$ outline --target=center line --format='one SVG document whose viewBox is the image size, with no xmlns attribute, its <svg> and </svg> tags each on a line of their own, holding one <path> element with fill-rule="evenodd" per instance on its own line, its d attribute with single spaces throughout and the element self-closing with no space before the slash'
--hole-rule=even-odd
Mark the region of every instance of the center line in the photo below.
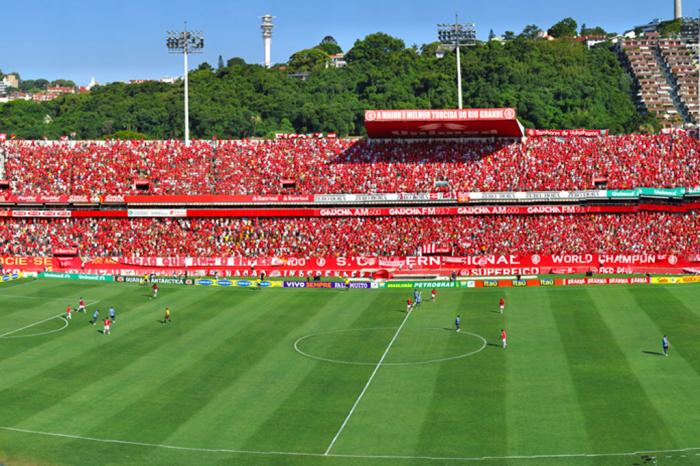
<svg viewBox="0 0 700 466">
<path fill-rule="evenodd" d="M 411 313 L 412 312 L 408 312 L 394 335 L 374 369 L 367 382 L 357 398 L 344 421 L 330 443 L 324 454 L 326 456 L 328 455 L 347 424 L 371 383 L 399 334 Z"/>
</svg>

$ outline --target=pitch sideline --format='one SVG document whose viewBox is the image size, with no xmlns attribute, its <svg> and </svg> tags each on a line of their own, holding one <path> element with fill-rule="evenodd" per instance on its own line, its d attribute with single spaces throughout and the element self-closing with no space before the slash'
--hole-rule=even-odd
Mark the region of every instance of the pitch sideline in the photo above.
<svg viewBox="0 0 700 466">
<path fill-rule="evenodd" d="M 207 453 L 245 454 L 263 456 L 322 457 L 328 457 L 373 460 L 383 459 L 406 460 L 441 461 L 458 462 L 479 462 L 501 460 L 522 460 L 580 458 L 619 457 L 673 453 L 685 453 L 700 452 L 700 447 L 660 450 L 644 450 L 629 452 L 595 453 L 549 454 L 498 456 L 468 457 L 411 456 L 407 455 L 372 455 L 299 452 L 260 451 L 217 448 L 188 447 L 184 446 L 99 438 L 78 435 L 39 431 L 14 427 L 0 426 L 0 431 L 10 432 L 87 441 L 123 445 Z"/>
</svg>

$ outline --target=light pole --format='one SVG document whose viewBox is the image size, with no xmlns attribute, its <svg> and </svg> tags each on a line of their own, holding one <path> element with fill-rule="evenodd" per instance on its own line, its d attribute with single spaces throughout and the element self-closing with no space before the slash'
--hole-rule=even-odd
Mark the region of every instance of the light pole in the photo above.
<svg viewBox="0 0 700 466">
<path fill-rule="evenodd" d="M 455 17 L 455 24 L 438 24 L 438 38 L 441 43 L 440 50 L 456 50 L 457 60 L 458 105 L 459 110 L 463 108 L 462 84 L 461 69 L 461 59 L 460 48 L 464 46 L 474 46 L 476 43 L 476 29 L 474 23 L 459 23 L 457 14 Z"/>
<path fill-rule="evenodd" d="M 197 32 L 187 31 L 187 26 L 185 22 L 185 30 L 180 32 L 171 31 L 167 31 L 166 43 L 169 53 L 180 54 L 184 54 L 184 73 L 183 77 L 184 83 L 184 113 L 185 135 L 185 145 L 189 146 L 190 141 L 189 134 L 188 74 L 188 54 L 194 54 L 201 53 L 204 46 L 204 38 L 202 32 Z"/>
</svg>

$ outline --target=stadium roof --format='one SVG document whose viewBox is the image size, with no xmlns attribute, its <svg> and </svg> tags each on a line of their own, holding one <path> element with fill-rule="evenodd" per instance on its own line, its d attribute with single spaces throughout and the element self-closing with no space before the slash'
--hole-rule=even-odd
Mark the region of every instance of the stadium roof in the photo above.
<svg viewBox="0 0 700 466">
<path fill-rule="evenodd" d="M 365 110 L 365 126 L 368 137 L 381 139 L 402 138 L 473 138 L 493 137 L 516 138 L 524 137 L 524 128 L 517 119 L 515 109 L 509 108 L 495 109 L 428 110 Z"/>
</svg>

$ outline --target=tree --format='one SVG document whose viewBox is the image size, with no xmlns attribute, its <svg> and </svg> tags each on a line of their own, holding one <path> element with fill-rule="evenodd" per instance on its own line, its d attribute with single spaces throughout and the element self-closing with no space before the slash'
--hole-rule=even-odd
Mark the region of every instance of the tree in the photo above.
<svg viewBox="0 0 700 466">
<path fill-rule="evenodd" d="M 333 36 L 328 35 L 324 37 L 320 44 L 316 47 L 319 48 L 329 55 L 339 54 L 342 53 L 342 48 L 338 44 L 336 40 Z"/>
<path fill-rule="evenodd" d="M 53 81 L 49 84 L 52 86 L 71 87 L 76 87 L 75 82 L 71 80 L 58 79 Z"/>
<path fill-rule="evenodd" d="M 512 31 L 505 31 L 503 37 L 504 40 L 506 41 L 510 41 L 515 40 L 516 36 L 514 32 Z"/>
<path fill-rule="evenodd" d="M 218 58 L 218 62 L 217 71 L 221 71 L 225 66 L 224 61 L 222 55 L 219 55 Z"/>
<path fill-rule="evenodd" d="M 245 60 L 243 58 L 237 57 L 233 57 L 226 62 L 226 66 L 230 68 L 230 67 L 241 66 L 245 66 L 246 64 Z"/>
<path fill-rule="evenodd" d="M 342 53 L 342 49 L 339 45 L 332 43 L 323 43 L 323 42 L 317 46 L 315 47 L 320 50 L 321 50 L 328 55 L 333 55 Z"/>
<path fill-rule="evenodd" d="M 318 48 L 314 48 L 312 49 L 305 49 L 295 53 L 290 58 L 288 64 L 290 71 L 297 72 L 308 72 L 318 70 L 324 68 L 329 58 L 328 54 Z"/>
<path fill-rule="evenodd" d="M 390 55 L 405 50 L 405 43 L 401 40 L 380 32 L 371 34 L 361 40 L 357 40 L 353 46 L 346 55 L 348 62 L 366 62 L 378 65 L 385 64 Z"/>
<path fill-rule="evenodd" d="M 519 36 L 525 39 L 537 39 L 539 35 L 542 31 L 537 25 L 532 24 L 525 26 L 525 27 Z"/>
<path fill-rule="evenodd" d="M 604 37 L 608 35 L 608 34 L 602 27 L 598 26 L 593 28 L 588 28 L 584 23 L 581 27 L 580 31 L 580 35 L 583 36 L 602 36 Z"/>
<path fill-rule="evenodd" d="M 489 42 L 494 40 L 496 37 L 496 35 L 492 28 L 490 29 L 488 37 L 488 40 Z"/>
<path fill-rule="evenodd" d="M 196 70 L 199 71 L 203 71 L 214 72 L 214 68 L 207 62 L 203 62 L 198 66 Z"/>
<path fill-rule="evenodd" d="M 548 30 L 548 34 L 553 37 L 558 38 L 571 37 L 575 37 L 577 33 L 577 23 L 572 17 L 568 17 L 555 24 Z"/>
</svg>

